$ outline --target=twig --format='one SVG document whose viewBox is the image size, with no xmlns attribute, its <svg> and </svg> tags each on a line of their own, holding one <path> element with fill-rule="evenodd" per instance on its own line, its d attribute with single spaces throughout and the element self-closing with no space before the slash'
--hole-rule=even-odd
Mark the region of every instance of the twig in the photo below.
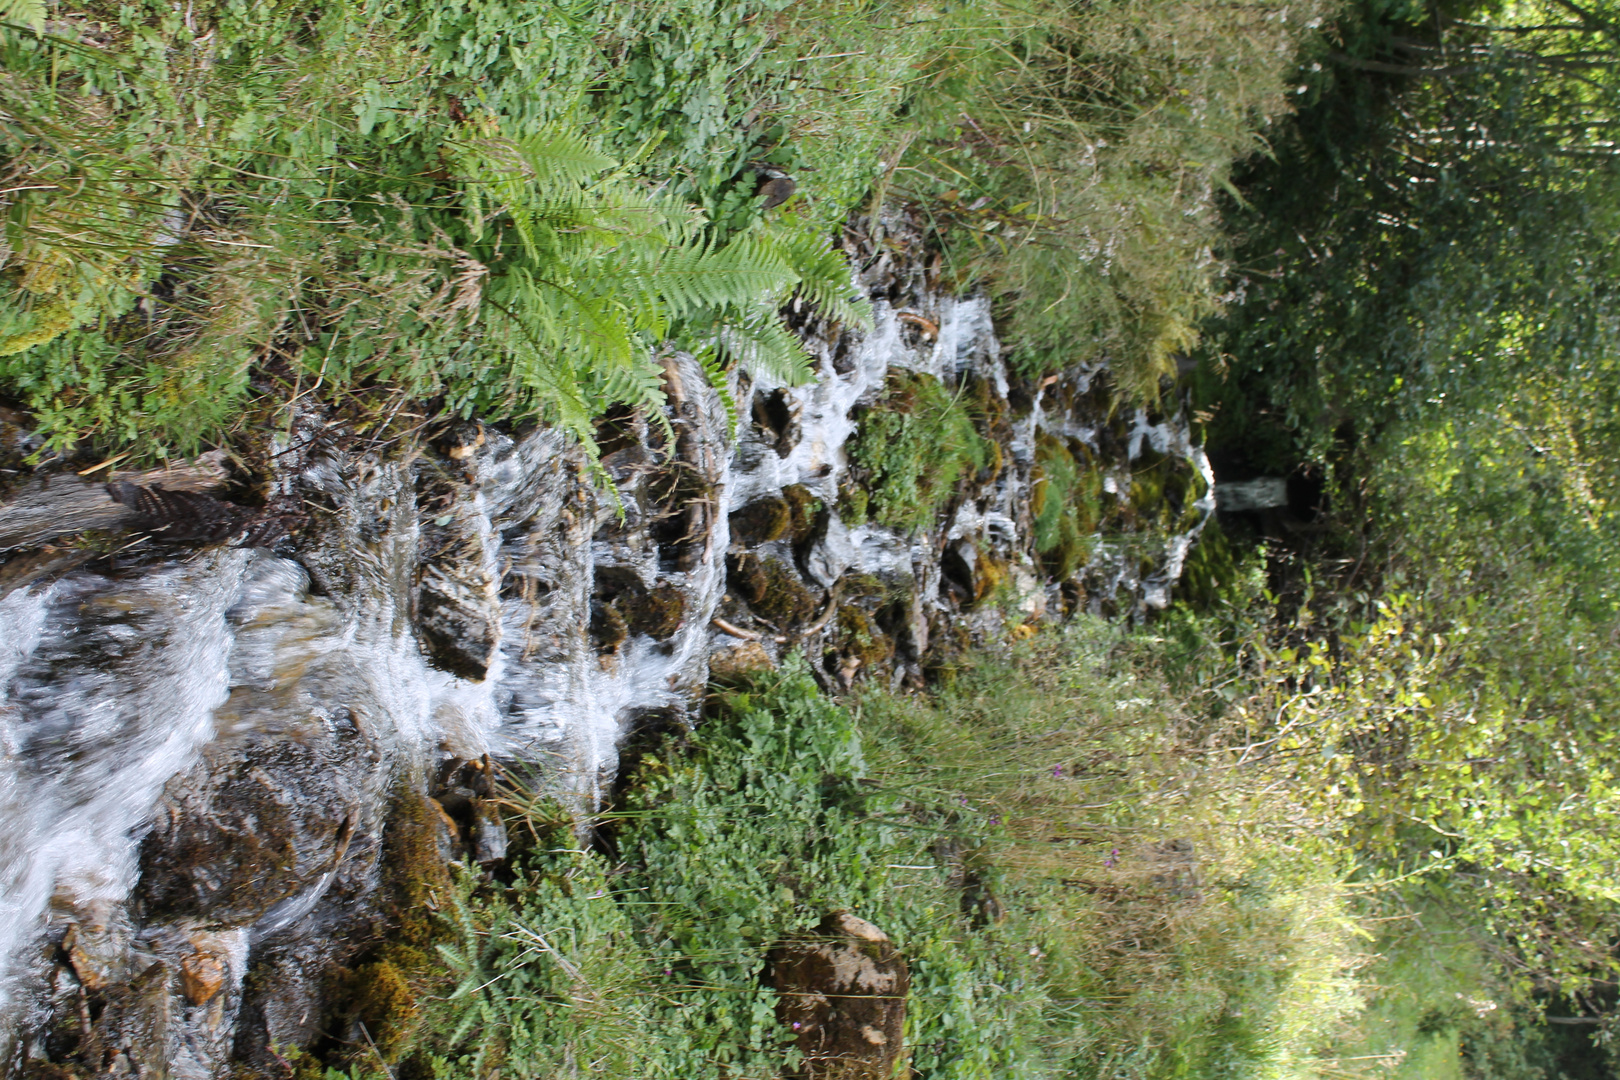
<svg viewBox="0 0 1620 1080">
<path fill-rule="evenodd" d="M 717 617 L 713 617 L 710 624 L 725 633 L 744 640 L 757 641 L 763 640 L 761 634 L 740 628 Z"/>
</svg>

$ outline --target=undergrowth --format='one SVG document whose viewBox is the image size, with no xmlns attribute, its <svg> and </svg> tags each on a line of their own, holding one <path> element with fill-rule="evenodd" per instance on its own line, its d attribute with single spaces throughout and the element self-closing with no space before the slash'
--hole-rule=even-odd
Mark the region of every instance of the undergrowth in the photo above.
<svg viewBox="0 0 1620 1080">
<path fill-rule="evenodd" d="M 589 442 L 589 419 L 617 401 L 655 410 L 661 399 L 655 350 L 668 340 L 722 361 L 769 367 L 788 382 L 809 372 L 772 309 L 796 289 L 848 320 L 848 268 L 825 241 L 858 208 L 879 244 L 885 198 L 918 199 L 933 211 L 957 287 L 986 282 L 1006 300 L 1018 362 L 1030 372 L 1107 354 L 1131 392 L 1146 397 L 1217 299 L 1210 196 L 1282 103 L 1282 74 L 1317 11 L 1315 0 L 920 5 L 901 0 L 678 0 L 619 5 L 355 0 L 265 8 L 238 0 L 213 0 L 177 8 L 151 2 L 56 11 L 43 23 L 32 5 L 0 28 L 0 391 L 29 409 L 56 449 L 87 439 L 158 458 L 221 442 L 243 424 L 281 423 L 287 401 L 327 401 L 366 430 L 408 431 L 446 412 L 561 423 Z M 799 191 L 782 209 L 763 214 L 756 188 L 764 168 L 791 174 Z"/>
<path fill-rule="evenodd" d="M 554 805 L 514 794 L 520 855 L 497 881 L 465 874 L 452 905 L 458 943 L 442 952 L 461 988 L 423 1003 L 416 1042 L 389 1061 L 399 1076 L 459 1077 L 584 1075 L 768 1080 L 795 1059 L 761 974 L 771 945 L 812 928 L 830 911 L 851 910 L 892 936 L 912 968 L 905 1042 L 917 1078 L 1307 1077 L 1327 1074 L 1325 1050 L 1358 1008 L 1359 933 L 1341 865 L 1318 840 L 1334 830 L 1332 814 L 1293 800 L 1261 763 L 1253 769 L 1211 744 L 1204 721 L 1183 711 L 1149 672 L 1154 647 L 1085 620 L 1002 653 L 983 653 L 934 695 L 903 697 L 870 688 L 845 704 L 827 699 L 798 663 L 746 690 L 728 692 L 701 728 L 638 760 L 592 845 Z"/>
</svg>

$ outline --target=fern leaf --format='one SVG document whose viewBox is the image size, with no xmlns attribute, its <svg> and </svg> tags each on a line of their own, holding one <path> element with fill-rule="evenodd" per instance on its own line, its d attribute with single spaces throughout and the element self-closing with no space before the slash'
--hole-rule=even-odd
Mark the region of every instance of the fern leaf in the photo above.
<svg viewBox="0 0 1620 1080">
<path fill-rule="evenodd" d="M 798 294 L 817 305 L 827 318 L 865 328 L 871 325 L 871 310 L 869 302 L 859 294 L 853 279 L 853 270 L 847 256 L 825 237 L 814 233 L 801 231 L 784 235 L 778 232 L 764 233 L 759 240 L 760 245 L 772 251 L 798 276 Z"/>
<path fill-rule="evenodd" d="M 44 0 L 0 0 L 0 21 L 23 25 L 37 33 L 43 31 L 47 16 L 47 9 Z"/>
<path fill-rule="evenodd" d="M 727 322 L 720 327 L 715 340 L 724 352 L 755 375 L 783 385 L 800 385 L 812 381 L 814 374 L 810 360 L 798 338 L 770 311 L 757 310 L 748 318 Z"/>
<path fill-rule="evenodd" d="M 515 148 L 528 169 L 531 178 L 543 187 L 557 186 L 566 183 L 583 183 L 616 166 L 617 162 L 593 148 L 583 137 L 557 129 L 552 129 L 525 138 L 515 143 Z"/>
<path fill-rule="evenodd" d="M 735 442 L 740 422 L 739 410 L 735 397 L 731 391 L 728 373 L 712 347 L 697 350 L 693 355 L 701 367 L 709 384 L 716 392 L 726 412 L 728 423 L 728 441 Z"/>
</svg>

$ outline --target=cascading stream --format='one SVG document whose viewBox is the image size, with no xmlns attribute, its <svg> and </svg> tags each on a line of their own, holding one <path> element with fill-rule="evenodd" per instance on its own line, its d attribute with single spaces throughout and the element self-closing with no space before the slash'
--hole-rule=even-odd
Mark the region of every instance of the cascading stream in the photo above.
<svg viewBox="0 0 1620 1080">
<path fill-rule="evenodd" d="M 723 403 L 690 356 L 667 360 L 673 444 L 638 420 L 602 458 L 618 496 L 605 495 L 582 454 L 545 428 L 516 438 L 481 429 L 447 450 L 386 457 L 313 414 L 278 449 L 274 491 L 315 508 L 293 558 L 258 549 L 217 547 L 101 573 L 71 569 L 0 596 L 0 888 L 0 1026 L 26 1043 L 52 1012 L 76 1007 L 78 988 L 121 984 L 147 971 L 169 972 L 153 995 L 110 1008 L 98 1023 L 129 1069 L 164 1068 L 176 1077 L 220 1077 L 236 1062 L 314 1037 L 323 965 L 347 963 L 343 942 L 379 885 L 385 829 L 400 785 L 424 793 L 448 784 L 443 806 L 468 804 L 451 773 L 489 759 L 517 767 L 584 812 L 600 805 L 626 732 L 652 715 L 691 720 L 715 655 L 750 651 L 751 662 L 771 663 L 801 645 L 815 662 L 834 644 L 837 580 L 852 572 L 894 582 L 911 605 L 906 652 L 891 674 L 914 670 L 934 624 L 957 619 L 985 634 L 999 633 L 1000 608 L 958 610 L 942 586 L 941 552 L 979 549 L 1011 562 L 1023 610 L 1036 615 L 1059 597 L 1056 582 L 1041 587 L 1026 535 L 1036 442 L 1043 432 L 1104 451 L 1110 416 L 1071 416 L 1045 386 L 1014 425 L 1005 469 L 915 536 L 870 523 L 848 529 L 837 515 L 849 440 L 894 367 L 986 385 L 1004 402 L 1010 385 L 984 299 L 947 299 L 914 284 L 909 303 L 878 299 L 870 332 L 810 334 L 821 377 L 805 387 L 734 381 L 744 424 L 733 434 Z M 772 539 L 753 549 L 789 568 L 817 599 L 807 626 L 714 624 L 728 596 L 728 561 L 747 546 L 730 532 L 730 515 L 799 485 L 821 503 L 813 537 Z M 1121 501 L 1143 447 L 1186 463 L 1205 482 L 1194 526 L 1157 543 L 1154 574 L 1100 543 L 1084 571 L 1143 606 L 1162 606 L 1194 536 L 1212 509 L 1207 465 L 1179 417 L 1157 422 L 1143 414 L 1113 435 L 1119 459 L 1101 465 Z M 442 816 L 451 847 L 485 826 Z M 251 966 L 276 993 L 253 999 L 244 981 Z M 176 979 L 176 971 L 218 970 L 217 986 Z M 758 406 L 775 412 L 779 431 L 748 422 Z M 1067 376 L 1082 396 L 1095 370 Z M 41 943 L 62 943 L 65 967 Z"/>
</svg>

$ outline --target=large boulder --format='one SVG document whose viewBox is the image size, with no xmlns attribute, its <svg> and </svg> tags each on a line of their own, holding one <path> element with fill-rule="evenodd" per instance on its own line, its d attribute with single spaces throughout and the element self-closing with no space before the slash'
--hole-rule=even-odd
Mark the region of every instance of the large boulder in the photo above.
<svg viewBox="0 0 1620 1080">
<path fill-rule="evenodd" d="M 908 965 L 886 934 L 868 921 L 840 911 L 825 918 L 812 936 L 780 945 L 770 953 L 768 976 L 778 995 L 777 1016 L 794 1033 L 804 1060 L 793 1076 L 798 1080 L 906 1080 L 910 1073 L 904 1042 L 906 997 L 909 987 Z"/>
</svg>

